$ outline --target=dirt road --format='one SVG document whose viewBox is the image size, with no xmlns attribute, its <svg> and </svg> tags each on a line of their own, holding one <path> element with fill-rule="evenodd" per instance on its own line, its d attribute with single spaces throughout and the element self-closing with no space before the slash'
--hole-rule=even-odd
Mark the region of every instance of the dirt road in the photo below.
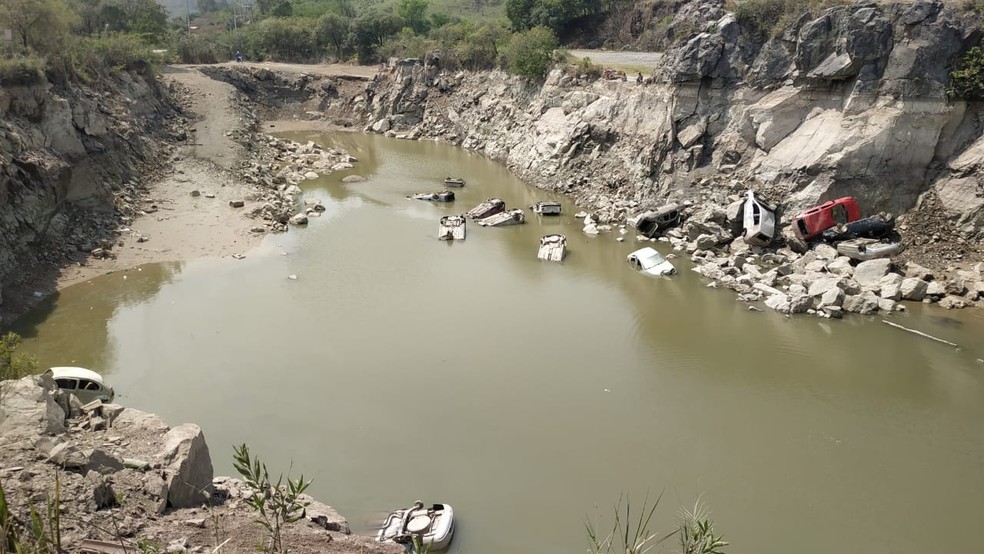
<svg viewBox="0 0 984 554">
<path fill-rule="evenodd" d="M 212 64 L 211 67 L 231 67 L 242 66 L 254 68 L 265 68 L 279 72 L 340 77 L 349 76 L 361 78 L 371 78 L 379 72 L 377 66 L 364 66 L 345 64 L 295 64 L 272 62 L 237 62 L 231 61 L 218 64 Z M 176 65 L 172 68 L 177 70 L 197 68 L 197 65 Z"/>
<path fill-rule="evenodd" d="M 663 61 L 664 54 L 655 52 L 640 52 L 597 50 L 570 50 L 569 54 L 576 59 L 588 58 L 597 65 L 619 69 L 632 69 L 641 71 L 645 68 L 649 68 L 650 72 Z"/>
<path fill-rule="evenodd" d="M 84 266 L 71 266 L 63 270 L 58 280 L 58 289 L 112 271 L 125 270 L 145 263 L 188 260 L 202 257 L 241 254 L 259 243 L 263 235 L 249 230 L 260 223 L 245 216 L 251 206 L 248 196 L 249 186 L 234 179 L 231 170 L 243 153 L 243 147 L 232 139 L 233 134 L 241 131 L 244 121 L 234 104 L 234 89 L 231 85 L 211 79 L 194 68 L 178 67 L 165 70 L 162 80 L 172 82 L 185 91 L 188 108 L 196 117 L 186 144 L 178 149 L 171 172 L 159 182 L 152 184 L 143 211 L 121 235 L 118 245 L 112 249 L 115 259 L 91 258 Z M 247 205 L 242 208 L 231 208 L 229 202 L 242 199 Z"/>
</svg>

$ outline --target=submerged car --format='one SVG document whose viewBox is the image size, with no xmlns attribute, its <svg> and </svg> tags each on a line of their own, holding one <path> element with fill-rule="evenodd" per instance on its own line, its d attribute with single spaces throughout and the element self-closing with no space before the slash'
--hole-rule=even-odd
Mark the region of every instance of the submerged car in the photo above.
<svg viewBox="0 0 984 554">
<path fill-rule="evenodd" d="M 483 219 L 501 212 L 505 210 L 505 203 L 502 199 L 496 198 L 489 198 L 467 212 L 466 215 L 471 218 L 478 220 Z"/>
<path fill-rule="evenodd" d="M 464 215 L 450 215 L 441 217 L 438 234 L 438 240 L 464 240 L 466 235 L 466 219 Z"/>
<path fill-rule="evenodd" d="M 78 367 L 52 367 L 45 373 L 52 377 L 59 389 L 75 395 L 84 404 L 97 400 L 108 403 L 114 401 L 115 395 L 113 388 L 105 383 L 101 375 L 91 370 Z"/>
<path fill-rule="evenodd" d="M 411 199 L 435 202 L 453 202 L 455 198 L 454 192 L 449 190 L 445 190 L 440 192 L 428 193 L 418 193 L 408 196 L 407 198 Z"/>
<path fill-rule="evenodd" d="M 641 214 L 636 221 L 636 227 L 639 232 L 649 238 L 653 238 L 663 231 L 678 224 L 681 219 L 681 207 L 677 204 L 668 204 L 651 211 Z"/>
<path fill-rule="evenodd" d="M 465 186 L 465 181 L 463 178 L 451 177 L 447 177 L 444 182 L 445 186 L 451 188 L 461 188 Z"/>
<path fill-rule="evenodd" d="M 566 236 L 561 234 L 550 234 L 541 237 L 537 258 L 546 261 L 562 262 L 566 254 Z"/>
<path fill-rule="evenodd" d="M 797 238 L 808 241 L 817 237 L 830 228 L 859 220 L 861 216 L 860 209 L 854 197 L 843 197 L 803 211 L 793 217 L 792 222 L 793 232 Z"/>
<path fill-rule="evenodd" d="M 746 243 L 754 246 L 767 247 L 773 241 L 775 234 L 775 216 L 774 209 L 756 196 L 754 191 L 748 190 L 743 209 L 743 238 Z"/>
<path fill-rule="evenodd" d="M 530 207 L 533 212 L 540 215 L 560 215 L 561 211 L 561 203 L 554 201 L 540 201 L 531 206 Z"/>
<path fill-rule="evenodd" d="M 505 226 L 525 223 L 525 214 L 522 209 L 518 208 L 500 212 L 477 221 L 480 226 L 488 227 Z"/>
<path fill-rule="evenodd" d="M 650 247 L 645 247 L 627 255 L 627 263 L 636 270 L 649 275 L 658 276 L 672 275 L 676 273 L 675 267 L 664 257 L 657 251 Z"/>
<path fill-rule="evenodd" d="M 377 541 L 383 543 L 392 542 L 404 545 L 409 549 L 421 548 L 423 552 L 428 552 L 444 550 L 449 546 L 453 536 L 454 527 L 453 510 L 449 504 L 433 504 L 429 509 L 420 501 L 416 501 L 411 508 L 396 510 L 389 514 L 377 534 Z"/>
</svg>

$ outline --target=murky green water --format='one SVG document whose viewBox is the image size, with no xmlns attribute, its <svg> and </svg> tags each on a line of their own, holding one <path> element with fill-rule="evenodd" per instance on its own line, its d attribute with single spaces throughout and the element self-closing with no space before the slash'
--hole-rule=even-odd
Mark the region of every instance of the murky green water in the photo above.
<svg viewBox="0 0 984 554">
<path fill-rule="evenodd" d="M 957 351 L 859 316 L 839 322 L 748 311 L 729 292 L 706 289 L 684 260 L 675 261 L 682 274 L 669 280 L 635 275 L 623 262 L 633 243 L 583 236 L 566 201 L 564 216 L 509 228 L 486 229 L 470 224 L 466 242 L 449 244 L 435 240 L 439 215 L 464 211 L 493 194 L 520 208 L 550 196 L 526 186 L 478 155 L 433 143 L 348 134 L 332 138 L 361 159 L 356 170 L 370 181 L 340 185 L 341 174 L 308 185 L 307 194 L 321 198 L 329 210 L 308 228 L 270 237 L 244 260 L 222 259 L 158 265 L 112 274 L 69 289 L 18 326 L 44 364 L 79 364 L 107 373 L 123 403 L 160 414 L 172 423 L 198 422 L 206 432 L 217 472 L 231 474 L 232 444 L 247 442 L 272 465 L 315 477 L 314 492 L 348 516 L 357 532 L 368 533 L 388 509 L 420 500 L 451 502 L 459 519 L 453 552 L 580 552 L 587 548 L 583 520 L 598 514 L 610 522 L 611 506 L 623 492 L 639 505 L 647 492 L 664 494 L 656 527 L 667 530 L 681 507 L 702 494 L 735 553 L 980 552 L 976 526 L 984 519 L 984 364 L 984 316 L 979 311 L 947 312 L 918 305 L 895 320 L 964 345 Z M 447 174 L 469 180 L 452 207 L 406 200 L 410 192 L 437 190 Z M 538 262 L 535 251 L 542 233 L 567 232 L 571 252 L 563 265 Z"/>
</svg>

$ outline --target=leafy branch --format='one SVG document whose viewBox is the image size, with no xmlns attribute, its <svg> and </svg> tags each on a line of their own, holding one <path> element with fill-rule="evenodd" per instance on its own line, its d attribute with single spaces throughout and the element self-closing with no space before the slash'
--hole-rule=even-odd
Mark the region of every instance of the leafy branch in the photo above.
<svg viewBox="0 0 984 554">
<path fill-rule="evenodd" d="M 277 553 L 286 552 L 283 544 L 282 533 L 284 527 L 301 519 L 309 503 L 299 498 L 313 481 L 304 479 L 302 474 L 296 481 L 287 477 L 285 487 L 283 474 L 279 475 L 275 483 L 271 481 L 266 465 L 256 457 L 251 456 L 247 445 L 243 444 L 234 448 L 234 466 L 252 491 L 251 497 L 247 499 L 247 504 L 259 513 L 260 517 L 256 521 L 262 525 L 268 534 L 269 542 L 264 544 L 264 551 Z"/>
</svg>

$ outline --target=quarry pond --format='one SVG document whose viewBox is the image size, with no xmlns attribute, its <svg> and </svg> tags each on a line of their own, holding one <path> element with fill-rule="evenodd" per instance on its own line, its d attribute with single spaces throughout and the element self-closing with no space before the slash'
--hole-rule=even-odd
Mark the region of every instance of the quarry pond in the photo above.
<svg viewBox="0 0 984 554">
<path fill-rule="evenodd" d="M 432 142 L 396 140 L 372 135 L 294 133 L 289 138 L 343 147 L 360 160 L 351 170 L 304 183 L 305 196 L 320 199 L 327 210 L 305 227 L 270 237 L 240 260 L 232 257 L 142 266 L 69 287 L 17 323 L 28 350 L 45 365 L 78 365 L 101 371 L 115 388 L 119 403 L 159 414 L 173 424 L 196 422 L 205 430 L 217 474 L 232 474 L 232 445 L 245 442 L 273 468 L 313 478 L 312 494 L 347 515 L 355 533 L 371 534 L 389 510 L 420 500 L 453 504 L 457 518 L 452 552 L 580 552 L 587 547 L 585 519 L 610 525 L 613 504 L 624 494 L 636 504 L 663 493 L 654 528 L 666 531 L 698 496 L 711 510 L 716 525 L 735 552 L 782 553 L 976 551 L 976 525 L 984 519 L 984 363 L 984 313 L 911 304 L 891 320 L 959 344 L 958 349 L 902 332 L 874 318 L 855 316 L 838 321 L 750 311 L 728 291 L 709 289 L 684 256 L 673 260 L 679 275 L 651 279 L 629 269 L 624 258 L 638 247 L 631 234 L 584 235 L 569 200 L 529 187 L 478 154 Z M 464 212 L 492 195 L 526 211 L 527 223 L 497 229 L 469 225 L 466 241 L 436 241 L 439 217 Z M 407 200 L 411 193 L 439 191 L 447 175 L 466 178 L 453 204 Z M 536 260 L 541 235 L 565 233 L 569 252 L 562 264 Z M 534 216 L 527 207 L 540 200 L 561 200 L 564 214 L 553 218 Z M 342 183 L 350 174 L 364 175 L 366 182 Z"/>
</svg>

